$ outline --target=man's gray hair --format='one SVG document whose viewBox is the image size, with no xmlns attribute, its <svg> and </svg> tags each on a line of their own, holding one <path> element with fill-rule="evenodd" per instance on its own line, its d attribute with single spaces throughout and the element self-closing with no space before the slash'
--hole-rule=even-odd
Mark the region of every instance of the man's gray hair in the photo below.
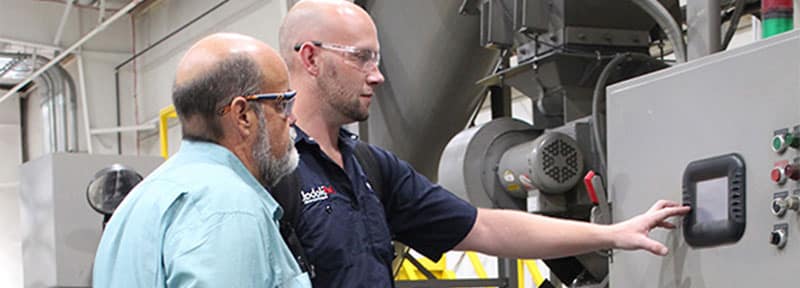
<svg viewBox="0 0 800 288">
<path fill-rule="evenodd" d="M 219 62 L 216 66 L 199 77 L 181 85 L 176 85 L 173 90 L 172 99 L 177 113 L 180 118 L 182 125 L 183 138 L 191 140 L 217 142 L 223 137 L 224 133 L 220 123 L 218 114 L 224 106 L 229 104 L 235 96 L 245 96 L 259 93 L 261 87 L 264 81 L 262 71 L 250 56 L 242 55 L 234 55 Z"/>
</svg>

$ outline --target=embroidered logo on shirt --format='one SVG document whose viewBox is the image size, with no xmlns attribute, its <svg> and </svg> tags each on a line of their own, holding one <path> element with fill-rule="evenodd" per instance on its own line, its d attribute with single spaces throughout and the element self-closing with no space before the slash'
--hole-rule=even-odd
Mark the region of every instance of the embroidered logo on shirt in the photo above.
<svg viewBox="0 0 800 288">
<path fill-rule="evenodd" d="M 304 191 L 300 191 L 304 205 L 327 199 L 328 199 L 328 195 L 336 193 L 332 186 L 324 186 L 324 185 L 312 189 L 308 192 Z"/>
</svg>

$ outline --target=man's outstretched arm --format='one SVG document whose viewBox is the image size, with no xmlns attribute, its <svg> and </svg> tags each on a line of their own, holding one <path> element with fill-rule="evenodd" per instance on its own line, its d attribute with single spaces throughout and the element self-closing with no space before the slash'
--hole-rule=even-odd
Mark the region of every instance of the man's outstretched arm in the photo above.
<svg viewBox="0 0 800 288">
<path fill-rule="evenodd" d="M 672 229 L 676 226 L 666 221 L 669 217 L 683 215 L 689 212 L 690 208 L 671 201 L 659 200 L 648 211 L 625 221 L 611 225 L 600 225 L 583 222 L 553 218 L 519 211 L 491 209 L 479 209 L 474 226 L 465 238 L 453 249 L 460 250 L 470 250 L 503 257 L 543 259 L 575 255 L 602 249 L 619 249 L 632 250 L 643 249 L 658 255 L 666 255 L 668 251 L 666 246 L 648 237 L 649 231 L 656 227 Z"/>
</svg>

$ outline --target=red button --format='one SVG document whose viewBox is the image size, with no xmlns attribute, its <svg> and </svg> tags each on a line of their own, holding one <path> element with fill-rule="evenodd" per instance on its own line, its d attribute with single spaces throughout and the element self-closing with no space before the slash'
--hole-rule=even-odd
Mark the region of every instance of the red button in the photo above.
<svg viewBox="0 0 800 288">
<path fill-rule="evenodd" d="M 786 181 L 782 170 L 780 167 L 776 167 L 772 169 L 770 175 L 771 179 L 775 182 L 781 184 Z"/>
</svg>

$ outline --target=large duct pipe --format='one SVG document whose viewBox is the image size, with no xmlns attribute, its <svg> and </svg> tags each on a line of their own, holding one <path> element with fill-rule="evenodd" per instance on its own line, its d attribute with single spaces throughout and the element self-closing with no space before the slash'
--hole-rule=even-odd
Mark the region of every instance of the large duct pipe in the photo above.
<svg viewBox="0 0 800 288">
<path fill-rule="evenodd" d="M 67 137 L 67 151 L 72 152 L 77 152 L 79 148 L 78 145 L 78 139 L 77 94 L 76 86 L 73 79 L 65 69 L 59 67 L 58 70 L 66 86 L 65 92 L 69 93 L 64 97 L 65 101 L 66 114 L 65 117 L 65 130 Z"/>
<path fill-rule="evenodd" d="M 47 134 L 50 149 L 46 152 L 78 152 L 77 122 L 77 97 L 75 85 L 73 80 L 69 73 L 59 65 L 55 65 L 38 76 L 34 82 L 47 90 L 42 94 L 48 106 L 49 114 Z M 40 55 L 36 55 L 23 53 L 10 53 L 0 52 L 0 57 L 20 57 L 35 58 L 37 65 L 44 65 L 51 60 Z"/>
<path fill-rule="evenodd" d="M 400 158 L 408 161 L 419 171 L 432 180 L 436 180 L 439 160 L 444 147 L 453 136 L 464 128 L 472 111 L 477 107 L 482 88 L 474 83 L 490 73 L 498 52 L 480 47 L 480 18 L 476 16 L 466 16 L 458 15 L 461 0 L 406 1 L 362 1 L 377 24 L 382 56 L 381 71 L 385 74 L 386 82 L 377 89 L 366 131 L 362 128 L 361 133 L 368 141 L 395 152 Z M 415 21 L 407 21 L 412 14 Z"/>
</svg>

